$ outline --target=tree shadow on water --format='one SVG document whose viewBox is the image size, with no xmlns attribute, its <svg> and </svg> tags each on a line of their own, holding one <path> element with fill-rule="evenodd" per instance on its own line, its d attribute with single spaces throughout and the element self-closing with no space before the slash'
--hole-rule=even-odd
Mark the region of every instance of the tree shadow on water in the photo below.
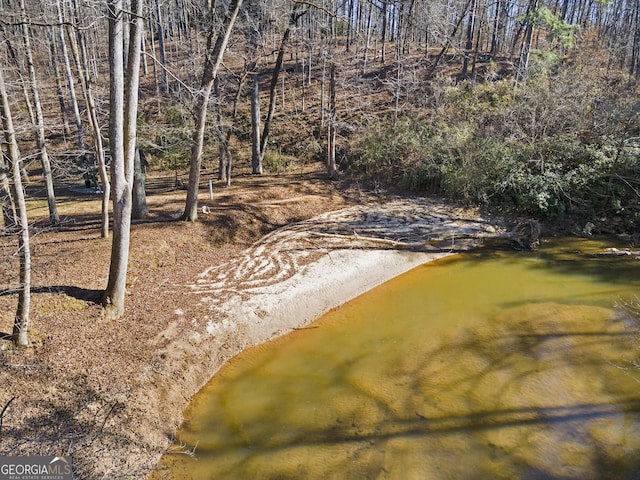
<svg viewBox="0 0 640 480">
<path fill-rule="evenodd" d="M 580 320 L 558 328 L 533 320 L 531 328 L 521 323 L 493 322 L 481 330 L 472 330 L 421 351 L 404 352 L 385 361 L 371 362 L 371 357 L 382 353 L 364 351 L 351 357 L 348 363 L 327 365 L 347 392 L 348 406 L 339 397 L 317 392 L 318 409 L 328 410 L 325 421 L 302 430 L 295 426 L 287 433 L 286 415 L 279 416 L 272 435 L 253 439 L 250 427 L 237 442 L 203 448 L 195 454 L 225 466 L 219 478 L 242 478 L 263 467 L 261 478 L 385 478 L 402 473 L 402 478 L 528 479 L 639 479 L 640 461 L 636 453 L 640 428 L 640 397 L 632 379 L 614 365 L 617 357 L 628 345 L 630 334 L 603 326 L 580 329 Z M 308 411 L 308 399 L 282 398 L 279 405 L 283 412 L 301 405 Z M 259 416 L 243 418 L 240 410 L 235 419 L 248 426 L 261 421 Z M 374 367 L 374 372 L 363 371 L 364 364 Z M 298 465 L 294 475 L 291 465 Z"/>
<path fill-rule="evenodd" d="M 623 251 L 624 247 L 619 240 L 611 237 L 593 238 L 572 237 L 571 236 L 546 239 L 541 247 L 534 251 L 515 250 L 509 240 L 503 239 L 489 239 L 483 245 L 464 255 L 459 261 L 467 261 L 482 263 L 499 259 L 516 262 L 528 258 L 538 260 L 527 265 L 529 269 L 541 270 L 565 275 L 590 276 L 603 282 L 613 285 L 640 285 L 640 277 L 637 272 L 638 262 L 633 255 L 617 255 L 609 253 L 608 248 L 617 247 Z"/>
</svg>

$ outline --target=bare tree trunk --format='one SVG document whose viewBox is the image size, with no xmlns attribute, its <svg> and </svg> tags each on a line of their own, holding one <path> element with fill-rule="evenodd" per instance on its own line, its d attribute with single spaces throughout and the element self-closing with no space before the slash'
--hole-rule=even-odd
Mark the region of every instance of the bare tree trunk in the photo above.
<svg viewBox="0 0 640 480">
<path fill-rule="evenodd" d="M 218 34 L 214 44 L 213 39 L 215 31 L 215 25 L 211 26 L 207 46 L 207 54 L 201 82 L 201 88 L 197 100 L 194 131 L 192 140 L 189 180 L 186 203 L 182 219 L 189 221 L 196 221 L 198 212 L 198 195 L 200 176 L 200 171 L 208 104 L 214 81 L 221 63 L 236 19 L 243 0 L 232 0 L 228 8 L 221 30 Z"/>
<path fill-rule="evenodd" d="M 388 0 L 382 0 L 382 9 L 381 13 L 382 19 L 381 18 L 382 23 L 381 38 L 381 53 L 380 62 L 384 64 L 386 59 L 386 39 L 387 27 L 388 5 Z"/>
<path fill-rule="evenodd" d="M 430 70 L 429 75 L 434 73 L 441 60 L 444 56 L 450 46 L 452 41 L 455 37 L 460 27 L 473 0 L 467 0 L 466 4 L 463 11 L 454 27 L 450 35 L 445 42 L 445 44 L 440 51 L 436 57 L 435 61 Z"/>
<path fill-rule="evenodd" d="M 159 51 L 161 67 L 162 83 L 162 89 L 165 94 L 169 94 L 169 89 L 166 66 L 166 55 L 164 39 L 164 33 L 162 23 L 161 11 L 160 7 L 159 0 L 155 0 L 156 20 L 156 30 L 158 37 Z"/>
<path fill-rule="evenodd" d="M 494 61 L 496 60 L 496 57 L 499 50 L 499 28 L 501 24 L 501 4 L 503 0 L 496 0 L 491 42 L 491 56 Z"/>
<path fill-rule="evenodd" d="M 282 67 L 286 45 L 292 30 L 295 26 L 299 18 L 304 15 L 307 11 L 299 12 L 298 9 L 302 7 L 300 3 L 294 3 L 287 27 L 283 35 L 272 75 L 270 87 L 270 98 L 267 116 L 265 120 L 262 134 L 260 142 L 260 155 L 262 159 L 264 156 L 272 122 L 275 111 L 276 97 L 276 91 L 278 79 Z"/>
<path fill-rule="evenodd" d="M 109 204 L 111 187 L 107 173 L 106 162 L 101 130 L 96 107 L 91 88 L 91 81 L 87 67 L 86 69 L 87 62 L 82 34 L 81 31 L 77 37 L 77 43 L 73 34 L 69 35 L 74 61 L 78 70 L 82 89 L 87 109 L 87 113 L 93 132 L 93 136 L 94 147 L 102 189 L 101 216 L 101 237 L 106 239 L 109 235 Z M 79 15 L 76 4 L 76 14 Z"/>
<path fill-rule="evenodd" d="M 17 214 L 15 218 L 19 231 L 18 244 L 20 263 L 20 289 L 18 295 L 18 303 L 13 328 L 12 337 L 17 346 L 25 347 L 29 345 L 28 335 L 31 289 L 31 261 L 29 231 L 28 220 L 20 169 L 20 157 L 8 97 L 5 86 L 2 65 L 0 65 L 0 99 L 2 106 L 2 123 L 8 150 L 8 156 L 12 169 L 12 188 Z"/>
<path fill-rule="evenodd" d="M 51 167 L 47 151 L 45 137 L 44 117 L 40 97 L 33 58 L 25 4 L 24 0 L 20 0 L 20 7 L 22 19 L 22 33 L 25 49 L 26 61 L 30 79 L 30 85 L 34 108 L 36 116 L 36 121 L 34 125 L 35 132 L 35 140 L 42 167 L 47 197 L 49 216 L 49 220 L 52 225 L 59 223 L 59 216 L 57 211 L 53 181 Z"/>
<path fill-rule="evenodd" d="M 60 74 L 58 62 L 56 57 L 55 46 L 53 36 L 49 33 L 48 37 L 50 44 L 50 57 L 56 83 L 56 93 L 60 109 L 61 117 L 61 121 L 63 128 L 63 135 L 66 143 L 67 138 L 69 135 L 69 124 L 67 119 L 65 102 L 62 87 L 62 83 L 60 79 Z"/>
<path fill-rule="evenodd" d="M 466 77 L 468 74 L 468 69 L 470 56 L 473 46 L 473 42 L 475 27 L 475 21 L 477 4 L 477 0 L 472 0 L 472 4 L 468 14 L 466 39 L 464 56 L 463 58 L 462 75 Z"/>
<path fill-rule="evenodd" d="M 0 31 L 2 31 L 8 54 L 11 60 L 15 66 L 15 70 L 18 76 L 29 119 L 32 124 L 35 125 L 36 121 L 32 105 L 30 101 L 27 87 L 27 83 L 24 78 L 21 71 L 22 70 L 22 66 L 15 49 L 6 32 L 3 26 L 0 23 Z"/>
<path fill-rule="evenodd" d="M 635 76 L 636 78 L 640 78 L 640 68 L 637 67 L 640 62 L 640 1 L 636 0 L 635 2 L 633 15 L 635 26 L 633 30 L 633 34 L 629 72 L 630 76 Z"/>
<path fill-rule="evenodd" d="M 262 163 L 263 157 L 261 152 L 260 131 L 261 124 L 260 115 L 259 81 L 258 72 L 252 72 L 251 75 L 252 88 L 251 99 L 251 120 L 252 142 L 252 174 L 263 174 L 263 167 Z M 256 66 L 254 64 L 252 70 L 255 70 Z"/>
<path fill-rule="evenodd" d="M 21 72 L 22 67 L 15 50 L 6 32 L 0 23 L 0 31 L 2 31 L 9 56 L 14 64 L 16 72 L 18 76 L 25 104 L 30 121 L 33 126 L 36 122 L 35 115 L 29 96 L 26 82 Z M 29 184 L 29 178 L 23 163 L 20 159 L 20 168 L 23 184 Z"/>
<path fill-rule="evenodd" d="M 148 73 L 148 67 L 147 54 L 146 37 L 147 36 L 143 35 L 142 40 L 141 50 L 142 60 L 143 76 L 147 77 Z"/>
<path fill-rule="evenodd" d="M 323 55 L 323 64 L 321 80 L 320 97 L 320 126 L 321 130 L 324 130 L 326 121 L 326 97 L 325 93 L 326 89 L 326 55 Z"/>
<path fill-rule="evenodd" d="M 302 65 L 300 81 L 301 91 L 301 112 L 304 113 L 305 111 L 305 95 L 306 87 L 305 89 L 306 77 L 306 67 L 304 55 L 304 51 L 302 54 L 302 59 L 301 61 Z"/>
<path fill-rule="evenodd" d="M 516 85 L 525 77 L 528 70 L 530 55 L 533 39 L 533 25 L 530 19 L 526 24 L 523 42 L 521 48 L 517 71 L 516 74 Z M 527 10 L 527 16 L 536 9 L 538 0 L 530 0 Z"/>
<path fill-rule="evenodd" d="M 136 148 L 136 152 L 134 158 L 134 174 L 132 196 L 132 219 L 141 220 L 147 218 L 149 214 L 146 198 L 145 171 L 148 164 L 144 153 L 140 148 Z"/>
<path fill-rule="evenodd" d="M 329 113 L 328 144 L 327 159 L 327 169 L 329 178 L 335 178 L 337 174 L 336 161 L 336 77 L 336 68 L 335 63 L 332 62 L 330 68 L 329 95 L 330 98 Z"/>
<path fill-rule="evenodd" d="M 124 309 L 129 251 L 132 204 L 132 187 L 134 172 L 134 160 L 137 140 L 136 131 L 141 41 L 142 31 L 142 0 L 132 0 L 132 13 L 130 21 L 131 28 L 125 85 L 123 45 L 123 22 L 122 0 L 110 0 L 108 4 L 109 12 L 109 40 L 111 83 L 110 94 L 110 135 L 112 160 L 111 167 L 111 175 L 113 191 L 113 215 L 114 219 L 110 269 L 108 284 L 103 297 L 106 319 L 117 319 L 124 313 Z"/>
<path fill-rule="evenodd" d="M 248 17 L 246 33 L 247 41 L 247 45 L 246 49 L 249 60 L 247 67 L 247 73 L 250 77 L 251 81 L 251 96 L 250 100 L 251 110 L 251 138 L 252 154 L 251 158 L 252 174 L 263 174 L 263 157 L 261 152 L 260 143 L 261 119 L 260 114 L 259 75 L 257 69 L 258 44 L 260 34 L 261 26 L 258 22 L 261 15 L 261 10 L 255 1 L 249 5 L 247 13 Z"/>
<path fill-rule="evenodd" d="M 231 131 L 225 134 L 225 130 L 223 122 L 222 109 L 222 97 L 219 85 L 219 77 L 216 77 L 214 84 L 214 92 L 216 96 L 216 133 L 218 137 L 219 155 L 219 173 L 218 178 L 225 181 L 225 184 L 228 188 L 231 184 L 231 170 L 232 158 L 230 150 L 228 146 L 231 134 Z"/>
<path fill-rule="evenodd" d="M 160 85 L 158 81 L 158 76 L 157 67 L 155 59 L 156 50 L 155 43 L 155 33 L 157 30 L 153 28 L 154 23 L 150 15 L 149 20 L 149 28 L 151 47 L 151 53 L 152 51 L 154 61 L 152 63 L 153 75 L 156 94 L 157 97 L 160 97 Z"/>
<path fill-rule="evenodd" d="M 61 4 L 62 0 L 58 0 L 56 1 L 59 26 L 59 41 L 64 65 L 67 78 L 70 95 L 78 137 L 77 142 L 78 149 L 84 150 L 83 130 L 81 118 L 75 90 L 74 80 L 66 44 L 64 32 L 64 23 L 63 12 Z"/>
<path fill-rule="evenodd" d="M 372 3 L 369 3 L 369 6 L 367 16 L 366 32 L 364 52 L 364 57 L 363 61 L 362 74 L 366 72 L 367 63 L 368 59 L 368 54 L 370 46 L 371 30 Z"/>
</svg>

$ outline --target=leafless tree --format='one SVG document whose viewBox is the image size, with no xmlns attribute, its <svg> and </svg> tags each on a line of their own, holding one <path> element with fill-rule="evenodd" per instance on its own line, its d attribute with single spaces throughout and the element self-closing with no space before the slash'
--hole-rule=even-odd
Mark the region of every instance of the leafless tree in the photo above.
<svg viewBox="0 0 640 480">
<path fill-rule="evenodd" d="M 111 188 L 109 179 L 107 175 L 107 171 L 105 154 L 100 123 L 98 118 L 98 114 L 92 88 L 92 80 L 91 75 L 87 67 L 86 50 L 84 47 L 84 35 L 79 29 L 76 36 L 69 26 L 69 37 L 75 65 L 79 74 L 80 82 L 85 102 L 87 114 L 92 130 L 92 135 L 96 160 L 102 188 L 102 197 L 101 210 L 102 214 L 101 231 L 101 236 L 106 239 L 109 234 L 109 204 Z M 80 13 L 77 5 L 74 0 L 77 26 L 81 26 L 80 17 Z"/>
<path fill-rule="evenodd" d="M 29 346 L 28 332 L 29 324 L 31 293 L 31 257 L 29 229 L 26 205 L 20 170 L 20 155 L 14 127 L 9 98 L 5 86 L 3 70 L 4 66 L 0 63 L 0 100 L 2 108 L 2 123 L 8 152 L 7 156 L 11 166 L 12 180 L 11 186 L 16 212 L 15 220 L 18 231 L 18 250 L 20 261 L 20 288 L 18 294 L 18 302 L 12 334 L 14 342 L 19 346 L 24 347 Z"/>
<path fill-rule="evenodd" d="M 221 29 L 217 32 L 214 24 L 211 25 L 207 42 L 207 49 L 204 67 L 200 83 L 200 88 L 196 102 L 195 126 L 192 138 L 189 180 L 186 203 L 182 219 L 189 221 L 197 221 L 198 209 L 198 194 L 200 178 L 200 171 L 205 132 L 208 105 L 214 81 L 216 77 L 234 25 L 243 0 L 231 0 L 226 13 Z"/>
<path fill-rule="evenodd" d="M 31 97 L 35 113 L 35 120 L 34 129 L 36 144 L 42 167 L 47 197 L 50 224 L 56 225 L 59 221 L 59 216 L 57 211 L 51 165 L 47 149 L 45 137 L 45 129 L 43 112 L 31 45 L 29 26 L 29 21 L 24 0 L 20 0 L 21 26 L 25 55 L 30 81 Z"/>
<path fill-rule="evenodd" d="M 268 113 L 264 123 L 262 134 L 260 140 L 260 157 L 263 158 L 265 153 L 275 110 L 276 102 L 276 92 L 279 76 L 282 69 L 286 47 L 291 34 L 292 30 L 296 25 L 298 21 L 306 12 L 303 8 L 303 4 L 295 2 L 293 5 L 287 26 L 283 34 L 272 74 L 270 85 Z"/>
<path fill-rule="evenodd" d="M 124 70 L 123 38 L 124 34 L 124 14 L 122 0 L 109 0 L 108 5 L 109 25 L 110 77 L 110 120 L 111 176 L 113 195 L 113 236 L 108 284 L 103 295 L 106 319 L 116 319 L 124 313 L 127 271 L 129 254 L 130 230 L 132 207 L 132 186 L 134 178 L 134 158 L 136 153 L 137 133 L 137 112 L 142 26 L 142 0 L 132 0 L 126 78 Z"/>
<path fill-rule="evenodd" d="M 71 101 L 77 132 L 77 145 L 79 149 L 84 150 L 84 142 L 83 129 L 80 112 L 75 89 L 75 82 L 68 53 L 65 36 L 65 20 L 62 0 L 57 0 L 56 5 L 57 9 L 58 29 L 58 38 L 63 62 L 65 69 Z"/>
</svg>

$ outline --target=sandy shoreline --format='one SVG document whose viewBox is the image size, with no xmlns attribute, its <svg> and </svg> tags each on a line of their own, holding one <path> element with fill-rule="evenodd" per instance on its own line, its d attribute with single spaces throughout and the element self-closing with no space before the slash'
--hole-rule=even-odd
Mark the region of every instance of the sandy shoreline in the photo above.
<svg viewBox="0 0 640 480">
<path fill-rule="evenodd" d="M 482 238 L 499 236 L 503 231 L 496 220 L 483 217 L 477 213 L 459 209 L 435 201 L 398 199 L 384 204 L 353 207 L 325 214 L 272 232 L 243 253 L 225 264 L 204 270 L 192 284 L 174 286 L 191 292 L 193 311 L 188 308 L 174 310 L 175 319 L 163 333 L 152 342 L 158 347 L 153 361 L 138 378 L 129 418 L 136 419 L 130 428 L 141 448 L 139 452 L 129 452 L 127 464 L 119 467 L 133 473 L 140 468 L 140 454 L 145 457 L 144 465 L 151 466 L 169 446 L 182 419 L 182 414 L 190 399 L 226 361 L 245 349 L 309 324 L 324 313 L 393 278 L 422 264 L 479 244 Z"/>
</svg>

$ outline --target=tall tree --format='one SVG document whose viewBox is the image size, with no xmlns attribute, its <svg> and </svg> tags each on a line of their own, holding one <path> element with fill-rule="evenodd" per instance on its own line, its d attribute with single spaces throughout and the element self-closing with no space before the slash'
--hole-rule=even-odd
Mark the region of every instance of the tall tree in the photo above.
<svg viewBox="0 0 640 480">
<path fill-rule="evenodd" d="M 198 194 L 200 178 L 200 171 L 209 98 L 231 34 L 236 19 L 243 0 L 231 0 L 226 13 L 221 29 L 216 33 L 215 25 L 211 24 L 208 36 L 205 63 L 200 83 L 200 90 L 196 99 L 195 118 L 195 125 L 192 140 L 189 179 L 186 202 L 182 220 L 196 221 L 198 213 Z"/>
<path fill-rule="evenodd" d="M 31 96 L 35 113 L 35 119 L 34 130 L 36 144 L 42 167 L 42 174 L 44 179 L 48 205 L 50 223 L 54 225 L 59 222 L 59 216 L 57 211 L 51 165 L 46 147 L 44 117 L 43 112 L 31 45 L 28 19 L 24 0 L 20 0 L 21 22 L 23 42 L 25 49 L 26 62 L 30 79 Z"/>
<path fill-rule="evenodd" d="M 333 59 L 330 66 L 329 95 L 329 124 L 328 131 L 327 154 L 327 171 L 330 178 L 335 178 L 337 174 L 336 157 L 336 135 L 337 131 L 336 100 L 336 66 Z"/>
<path fill-rule="evenodd" d="M 268 111 L 264 124 L 262 135 L 260 141 L 260 158 L 262 159 L 264 156 L 270 132 L 271 125 L 275 111 L 276 99 L 276 91 L 279 75 L 282 68 L 286 46 L 292 30 L 296 25 L 298 21 L 307 11 L 299 11 L 302 7 L 302 3 L 294 3 L 287 26 L 283 34 L 271 79 L 270 88 L 270 95 Z M 253 172 L 257 174 L 262 172 Z"/>
<path fill-rule="evenodd" d="M 473 45 L 473 41 L 475 28 L 476 11 L 477 5 L 477 0 L 472 0 L 471 7 L 468 12 L 466 40 L 464 54 L 463 58 L 462 75 L 467 77 L 468 71 L 469 61 Z"/>
<path fill-rule="evenodd" d="M 251 133 L 252 150 L 251 165 L 253 174 L 262 174 L 263 168 L 263 159 L 260 147 L 260 130 L 261 126 L 260 105 L 260 94 L 258 65 L 257 61 L 259 37 L 262 29 L 260 17 L 262 16 L 259 2 L 253 1 L 246 10 L 246 22 L 247 26 L 245 35 L 247 40 L 246 45 L 247 55 L 249 59 L 247 70 L 251 80 Z"/>
<path fill-rule="evenodd" d="M 231 135 L 231 128 L 225 134 L 225 129 L 223 121 L 222 107 L 223 101 L 220 86 L 219 77 L 216 77 L 214 84 L 214 93 L 216 97 L 216 134 L 218 137 L 219 159 L 219 179 L 224 181 L 226 186 L 229 187 L 231 183 L 232 155 L 229 147 L 229 142 Z"/>
<path fill-rule="evenodd" d="M 54 36 L 48 31 L 48 39 L 50 46 L 50 60 L 56 84 L 56 94 L 58 101 L 61 116 L 60 119 L 62 124 L 65 141 L 69 135 L 69 124 L 67 119 L 65 102 L 60 75 L 59 66 L 55 46 Z"/>
<path fill-rule="evenodd" d="M 20 156 L 12 116 L 9 99 L 4 82 L 3 65 L 0 64 L 0 101 L 2 109 L 2 122 L 5 140 L 7 144 L 8 153 L 7 157 L 11 165 L 12 179 L 12 191 L 16 209 L 15 221 L 18 228 L 18 248 L 20 263 L 20 287 L 18 295 L 18 303 L 13 328 L 12 336 L 15 343 L 19 346 L 25 347 L 29 345 L 28 334 L 31 293 L 31 263 L 30 242 L 28 220 L 24 192 L 21 179 L 20 164 Z"/>
<path fill-rule="evenodd" d="M 161 68 L 162 87 L 164 94 L 169 94 L 169 88 L 166 64 L 166 54 L 164 34 L 160 4 L 159 0 L 155 0 L 155 9 L 156 23 L 155 23 L 159 47 L 159 52 Z"/>
<path fill-rule="evenodd" d="M 75 83 L 67 48 L 65 37 L 65 21 L 62 0 L 57 0 L 56 4 L 59 28 L 58 31 L 58 38 L 61 50 L 62 59 L 65 69 L 74 117 L 76 125 L 77 135 L 77 145 L 79 149 L 84 150 L 84 142 L 83 129 L 79 107 L 75 90 Z"/>
<path fill-rule="evenodd" d="M 109 234 L 109 217 L 110 183 L 107 174 L 106 162 L 101 129 L 96 105 L 91 86 L 93 82 L 87 64 L 86 52 L 84 35 L 81 29 L 78 29 L 75 36 L 69 26 L 69 38 L 74 59 L 79 75 L 81 86 L 85 101 L 88 119 L 93 131 L 92 139 L 93 137 L 94 148 L 102 189 L 102 195 L 101 210 L 102 214 L 101 231 L 102 238 L 107 238 Z M 80 17 L 80 12 L 77 4 L 77 0 L 74 0 L 74 5 L 77 25 L 81 26 Z"/>
<path fill-rule="evenodd" d="M 126 78 L 124 71 L 124 54 L 123 47 L 124 25 L 122 0 L 108 0 L 109 27 L 110 83 L 110 121 L 109 126 L 111 154 L 111 176 L 113 196 L 113 236 L 108 284 L 103 296 L 106 319 L 114 319 L 120 317 L 124 312 L 127 270 L 129 254 L 130 230 L 132 207 L 132 188 L 134 177 L 134 159 L 136 152 L 137 111 L 142 29 L 142 0 L 132 0 Z"/>
</svg>

